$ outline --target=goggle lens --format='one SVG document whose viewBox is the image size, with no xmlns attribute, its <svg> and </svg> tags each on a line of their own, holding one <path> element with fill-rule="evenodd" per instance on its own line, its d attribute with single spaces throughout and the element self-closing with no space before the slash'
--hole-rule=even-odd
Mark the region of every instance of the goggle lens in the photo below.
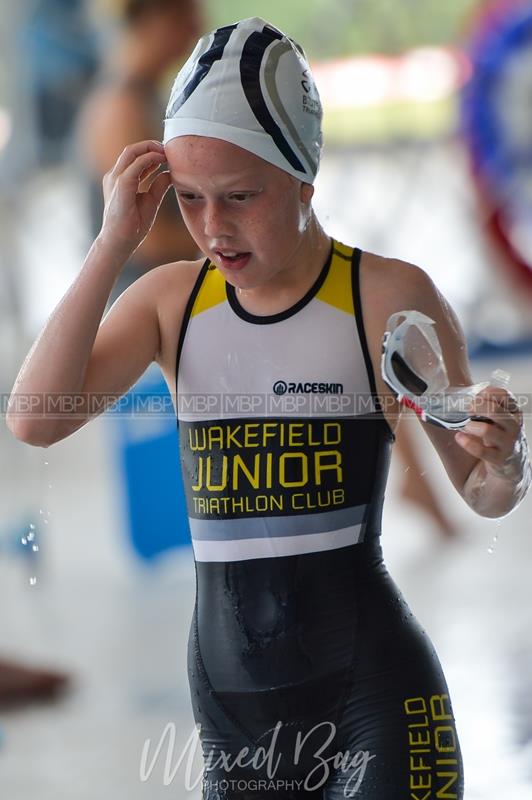
<svg viewBox="0 0 532 800">
<path fill-rule="evenodd" d="M 398 352 L 394 351 L 391 357 L 391 363 L 396 377 L 400 384 L 405 387 L 409 393 L 416 395 L 421 395 L 426 391 L 428 384 L 419 376 L 414 372 Z"/>
</svg>

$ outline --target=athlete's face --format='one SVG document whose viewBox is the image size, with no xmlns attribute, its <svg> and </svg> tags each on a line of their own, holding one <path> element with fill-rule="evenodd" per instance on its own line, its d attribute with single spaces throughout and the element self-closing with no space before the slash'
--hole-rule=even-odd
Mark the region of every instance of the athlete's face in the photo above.
<svg viewBox="0 0 532 800">
<path fill-rule="evenodd" d="M 285 172 L 251 153 L 230 143 L 215 139 L 195 136 L 173 138 L 165 147 L 170 172 L 185 223 L 202 252 L 212 260 L 231 284 L 243 288 L 265 285 L 296 262 L 298 250 L 310 218 L 313 187 L 302 183 Z"/>
</svg>

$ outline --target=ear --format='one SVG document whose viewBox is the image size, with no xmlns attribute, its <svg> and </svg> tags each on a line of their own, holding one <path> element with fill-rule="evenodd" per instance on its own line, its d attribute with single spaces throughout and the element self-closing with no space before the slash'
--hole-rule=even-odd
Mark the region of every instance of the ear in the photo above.
<svg viewBox="0 0 532 800">
<path fill-rule="evenodd" d="M 314 185 L 307 183 L 301 183 L 300 194 L 300 198 L 302 203 L 307 205 L 311 202 L 314 192 Z"/>
</svg>

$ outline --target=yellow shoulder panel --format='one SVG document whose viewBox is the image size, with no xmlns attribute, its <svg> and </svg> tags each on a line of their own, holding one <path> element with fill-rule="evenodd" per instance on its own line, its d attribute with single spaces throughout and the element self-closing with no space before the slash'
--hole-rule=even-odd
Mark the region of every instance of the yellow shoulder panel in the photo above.
<svg viewBox="0 0 532 800">
<path fill-rule="evenodd" d="M 195 300 L 191 314 L 191 317 L 199 314 L 223 302 L 227 299 L 226 292 L 225 281 L 220 271 L 211 264 L 206 273 Z"/>
<path fill-rule="evenodd" d="M 354 310 L 351 273 L 351 260 L 354 249 L 333 240 L 333 253 L 329 270 L 326 280 L 318 292 L 316 298 L 345 312 L 354 315 Z"/>
</svg>

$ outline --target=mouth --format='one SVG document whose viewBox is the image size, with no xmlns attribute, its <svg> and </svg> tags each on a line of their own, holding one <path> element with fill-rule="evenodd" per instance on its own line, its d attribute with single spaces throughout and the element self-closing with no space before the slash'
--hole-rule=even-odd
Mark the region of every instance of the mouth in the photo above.
<svg viewBox="0 0 532 800">
<path fill-rule="evenodd" d="M 227 251 L 216 250 L 215 253 L 222 267 L 231 270 L 239 270 L 245 267 L 251 257 L 251 252 L 240 252 L 227 250 Z"/>
</svg>

